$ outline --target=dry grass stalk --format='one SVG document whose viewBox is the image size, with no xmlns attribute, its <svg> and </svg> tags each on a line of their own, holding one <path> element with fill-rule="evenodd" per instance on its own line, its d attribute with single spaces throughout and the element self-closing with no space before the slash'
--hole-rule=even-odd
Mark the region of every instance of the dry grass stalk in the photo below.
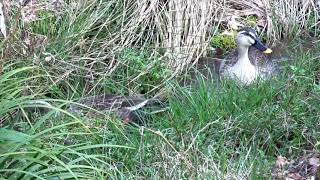
<svg viewBox="0 0 320 180">
<path fill-rule="evenodd" d="M 191 63 L 194 57 L 199 55 L 206 47 L 210 38 L 207 32 L 212 31 L 214 17 L 219 17 L 218 13 L 220 9 L 217 1 L 202 1 L 182 0 L 177 1 L 168 1 L 168 10 L 165 17 L 164 22 L 168 22 L 166 30 L 163 35 L 165 40 L 163 45 L 167 48 L 167 52 L 169 56 L 170 60 L 169 66 L 176 71 L 174 73 L 180 73 L 186 67 Z M 166 25 L 165 23 L 161 24 Z"/>
<path fill-rule="evenodd" d="M 215 24 L 213 24 L 213 18 L 221 16 L 218 13 L 221 7 L 216 0 L 206 1 L 179 0 L 177 1 L 172 0 L 165 2 L 158 0 L 146 1 L 146 0 L 137 2 L 129 0 L 124 4 L 128 4 L 128 10 L 123 13 L 123 17 L 124 21 L 121 33 L 121 38 L 118 34 L 114 37 L 120 38 L 122 47 L 134 46 L 138 44 L 143 47 L 147 44 L 157 44 L 156 48 L 165 48 L 167 57 L 171 59 L 168 65 L 172 69 L 179 72 L 187 65 L 190 63 L 192 58 L 203 49 L 205 48 L 209 39 L 208 33 Z"/>
<path fill-rule="evenodd" d="M 318 22 L 311 19 L 313 15 L 317 20 L 316 6 L 313 0 L 300 0 L 292 1 L 287 0 L 283 1 L 274 1 L 273 3 L 274 11 L 274 15 L 273 22 L 271 27 L 269 27 L 270 31 L 273 32 L 272 36 L 278 39 L 281 39 L 275 35 L 280 33 L 278 33 L 273 30 L 279 29 L 278 25 L 280 25 L 284 33 L 282 34 L 289 34 L 291 33 L 293 29 L 297 29 L 299 31 L 296 33 L 300 33 L 304 31 L 308 31 L 308 23 L 316 23 Z"/>
<path fill-rule="evenodd" d="M 258 25 L 264 27 L 262 28 L 266 30 L 269 40 L 278 40 L 286 38 L 294 33 L 298 34 L 305 31 L 311 31 L 307 29 L 310 28 L 310 24 L 314 24 L 315 27 L 318 23 L 318 16 L 316 2 L 313 0 L 256 0 L 239 1 L 233 0 L 228 2 L 229 8 L 228 6 L 227 16 L 235 15 L 241 17 L 245 17 L 249 15 L 253 15 L 258 17 Z M 313 33 L 316 35 L 318 30 L 316 28 Z"/>
<path fill-rule="evenodd" d="M 72 70 L 82 76 L 85 70 L 90 79 L 99 78 L 98 82 L 115 73 L 118 69 L 127 67 L 129 63 L 119 60 L 117 55 L 126 48 L 138 47 L 142 52 L 145 48 L 152 51 L 151 56 L 163 56 L 154 60 L 159 61 L 171 70 L 171 75 L 162 79 L 165 81 L 178 75 L 192 65 L 203 52 L 222 21 L 227 21 L 232 16 L 238 17 L 257 16 L 259 24 L 267 31 L 270 40 L 284 38 L 295 29 L 302 33 L 310 22 L 314 22 L 314 27 L 317 27 L 318 13 L 314 13 L 317 7 L 313 0 L 249 0 L 245 1 L 205 0 L 196 1 L 192 0 L 143 0 L 139 1 L 131 0 L 114 0 L 106 2 L 96 0 L 80 1 L 59 1 L 59 8 L 51 1 L 31 1 L 35 3 L 30 10 L 43 9 L 48 6 L 53 11 L 58 12 L 53 15 L 62 14 L 70 19 L 70 24 L 77 23 L 79 16 L 84 13 L 93 13 L 83 17 L 88 22 L 86 27 L 79 32 L 81 37 L 75 41 L 75 46 L 68 49 L 68 57 L 73 58 L 69 61 L 56 57 L 58 62 L 57 66 L 58 72 Z M 19 32 L 14 31 L 15 27 L 13 21 L 6 19 L 9 23 L 11 33 L 17 33 L 10 38 L 12 42 L 8 48 L 15 54 L 26 56 L 21 51 L 23 43 L 19 42 Z M 128 76 L 132 83 L 155 67 L 156 62 L 147 62 L 147 68 L 132 77 Z M 88 38 L 84 35 L 93 29 L 98 29 L 93 37 Z M 6 8 L 13 7 L 8 1 L 4 1 Z M 97 36 L 102 32 L 108 34 L 103 38 Z M 41 22 L 41 18 L 36 18 L 32 16 L 32 20 Z M 77 47 L 82 50 L 81 56 L 76 51 Z M 15 45 L 21 45 L 20 49 L 11 48 Z M 153 89 L 159 90 L 161 83 Z M 109 10 L 110 6 L 115 7 Z"/>
</svg>

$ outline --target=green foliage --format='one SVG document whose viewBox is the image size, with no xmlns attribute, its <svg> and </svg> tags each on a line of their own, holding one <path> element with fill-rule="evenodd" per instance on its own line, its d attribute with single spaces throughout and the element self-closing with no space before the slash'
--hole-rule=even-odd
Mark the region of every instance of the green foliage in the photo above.
<svg viewBox="0 0 320 180">
<path fill-rule="evenodd" d="M 252 27 L 253 28 L 257 27 L 257 23 L 258 19 L 257 16 L 250 15 L 250 16 L 245 17 L 243 21 L 245 26 Z"/>
<path fill-rule="evenodd" d="M 274 163 L 269 163 L 274 155 L 280 155 L 288 157 L 292 156 L 296 156 L 301 153 L 301 149 L 319 149 L 319 146 L 313 146 L 319 143 L 320 136 L 316 132 L 320 126 L 319 122 L 320 114 L 318 110 L 320 108 L 319 101 L 319 96 L 315 94 L 314 89 L 315 85 L 314 80 L 319 64 L 312 57 L 318 56 L 305 53 L 294 60 L 292 65 L 286 64 L 286 69 L 281 76 L 275 78 L 269 81 L 248 87 L 238 87 L 231 81 L 225 81 L 216 89 L 216 82 L 208 82 L 200 77 L 198 80 L 200 84 L 191 90 L 177 86 L 174 87 L 174 97 L 170 102 L 171 114 L 168 123 L 175 129 L 176 137 L 172 137 L 172 143 L 174 140 L 177 149 L 184 148 L 183 144 L 189 144 L 191 139 L 197 134 L 197 138 L 195 143 L 197 150 L 207 155 L 212 151 L 216 153 L 209 158 L 216 159 L 221 167 L 226 166 L 231 169 L 232 165 L 231 160 L 235 163 L 253 163 L 255 168 L 259 169 L 259 171 L 253 170 L 250 175 L 259 179 L 264 176 L 269 177 L 270 170 Z M 255 156 L 259 161 L 241 160 L 241 156 L 247 153 L 250 153 L 249 157 Z M 262 160 L 268 161 L 262 164 Z M 295 147 L 294 151 L 291 147 Z M 227 160 L 225 163 L 223 159 Z"/>
<path fill-rule="evenodd" d="M 106 153 L 112 149 L 132 149 L 128 146 L 115 144 L 116 142 L 104 139 L 102 132 L 94 128 L 90 128 L 79 119 L 62 109 L 61 107 L 68 103 L 66 100 L 40 99 L 38 93 L 30 96 L 21 94 L 26 88 L 23 84 L 29 84 L 29 81 L 42 77 L 41 75 L 28 77 L 37 67 L 12 68 L 11 66 L 4 66 L 4 73 L 0 77 L 0 114 L 1 123 L 0 134 L 0 178 L 3 179 L 70 179 L 91 179 L 95 177 L 101 179 L 105 179 L 105 177 L 121 176 L 121 173 L 109 167 L 113 167 L 110 161 L 117 162 L 117 159 L 111 159 Z M 39 113 L 33 110 L 37 109 L 47 109 L 46 113 Z M 82 138 L 84 134 L 88 135 L 88 138 Z M 41 104 L 38 102 L 45 102 L 49 105 Z M 118 126 L 114 123 L 108 123 L 114 126 Z M 111 128 L 107 131 L 111 134 L 112 130 Z M 49 104 L 58 105 L 53 106 Z"/>
<path fill-rule="evenodd" d="M 220 48 L 226 51 L 229 51 L 236 48 L 236 43 L 235 39 L 236 35 L 235 32 L 233 36 L 229 35 L 225 35 L 221 34 L 215 35 L 216 36 L 212 37 L 211 42 L 211 46 L 216 48 Z"/>
<path fill-rule="evenodd" d="M 160 55 L 155 54 L 151 54 L 151 52 L 147 50 L 142 50 L 130 48 L 126 48 L 119 53 L 118 60 L 122 65 L 117 68 L 114 79 L 119 80 L 115 83 L 119 84 L 111 91 L 114 91 L 126 93 L 127 89 L 133 92 L 140 93 L 144 94 L 149 92 L 161 84 L 170 74 L 169 70 L 163 61 L 160 57 Z M 125 87 L 122 89 L 118 87 Z"/>
<path fill-rule="evenodd" d="M 117 94 L 148 93 L 167 80 L 170 74 L 163 59 L 157 54 L 148 50 L 149 45 L 143 48 L 119 47 L 121 38 L 109 41 L 108 36 L 118 31 L 124 22 L 132 20 L 122 13 L 122 6 L 134 7 L 115 0 L 113 5 L 106 1 L 86 1 L 81 7 L 80 3 L 78 9 L 71 6 L 59 17 L 44 11 L 39 12 L 42 18 L 30 24 L 29 29 L 32 33 L 48 35 L 49 40 L 44 53 L 36 54 L 34 59 L 13 59 L 7 60 L 0 78 L 0 179 L 150 179 L 264 179 L 270 177 L 275 155 L 281 155 L 290 158 L 305 150 L 319 150 L 320 144 L 319 127 L 319 98 L 320 88 L 315 79 L 320 69 L 318 53 L 294 52 L 292 61 L 288 64 L 284 64 L 284 72 L 271 80 L 248 87 L 238 87 L 231 81 L 223 81 L 218 84 L 199 75 L 195 86 L 185 87 L 178 84 L 167 84 L 168 111 L 153 115 L 140 126 L 123 124 L 108 113 L 98 118 L 89 118 L 68 112 L 68 100 L 87 95 L 111 92 Z M 235 37 L 220 35 L 212 38 L 211 45 L 226 50 L 235 49 Z M 250 16 L 245 20 L 251 26 L 255 26 L 257 22 L 256 17 Z M 47 108 L 45 113 L 30 110 Z M 36 61 L 40 61 L 40 67 L 31 66 Z M 50 61 L 44 62 L 50 52 L 52 56 Z M 119 18 L 113 19 L 108 17 L 112 13 Z M 114 69 L 108 67 L 112 63 L 117 64 Z M 275 28 L 284 29 L 279 22 Z M 138 27 L 139 33 L 144 31 L 143 27 Z M 40 104 L 34 102 L 45 102 L 49 104 Z M 92 73 L 92 79 L 86 78 Z M 115 72 L 109 73 L 110 68 Z M 24 62 L 18 65 L 17 61 Z"/>
</svg>

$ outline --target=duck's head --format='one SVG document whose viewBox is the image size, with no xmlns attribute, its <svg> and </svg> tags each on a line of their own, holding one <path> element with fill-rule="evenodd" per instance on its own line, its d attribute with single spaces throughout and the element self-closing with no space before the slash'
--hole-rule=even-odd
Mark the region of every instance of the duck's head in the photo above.
<svg viewBox="0 0 320 180">
<path fill-rule="evenodd" d="M 244 47 L 248 48 L 251 46 L 255 47 L 256 48 L 262 52 L 266 53 L 268 54 L 272 52 L 272 50 L 266 47 L 267 46 L 263 44 L 259 38 L 255 30 L 251 28 L 243 28 L 238 32 L 237 39 L 237 46 L 240 47 Z"/>
</svg>

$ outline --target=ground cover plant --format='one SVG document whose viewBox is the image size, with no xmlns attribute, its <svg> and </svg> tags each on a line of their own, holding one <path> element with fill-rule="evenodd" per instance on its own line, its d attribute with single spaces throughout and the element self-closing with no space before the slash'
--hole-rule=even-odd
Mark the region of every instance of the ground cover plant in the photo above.
<svg viewBox="0 0 320 180">
<path fill-rule="evenodd" d="M 19 2 L 2 1 L 2 10 L 4 15 L 6 36 L 1 39 L 0 86 L 0 178 L 7 179 L 145 179 L 261 179 L 284 178 L 289 174 L 275 175 L 275 167 L 281 156 L 292 160 L 298 157 L 319 152 L 320 107 L 320 72 L 318 36 L 318 12 L 316 1 L 259 1 L 210 1 L 196 3 L 190 0 L 168 1 L 99 0 L 75 1 L 38 1 Z M 223 48 L 226 52 L 234 47 L 232 33 L 239 24 L 253 26 L 270 46 L 280 41 L 286 41 L 286 60 L 281 62 L 281 73 L 269 80 L 246 87 L 239 87 L 231 81 L 217 82 L 214 73 L 208 78 L 196 72 L 192 83 L 187 85 L 180 82 L 196 67 L 198 57 L 210 54 L 206 49 Z M 165 110 L 151 115 L 138 124 L 124 124 L 114 113 L 94 111 L 100 116 L 88 116 L 72 113 L 69 107 L 84 96 L 108 93 L 123 95 L 138 95 L 163 98 L 167 106 Z"/>
</svg>

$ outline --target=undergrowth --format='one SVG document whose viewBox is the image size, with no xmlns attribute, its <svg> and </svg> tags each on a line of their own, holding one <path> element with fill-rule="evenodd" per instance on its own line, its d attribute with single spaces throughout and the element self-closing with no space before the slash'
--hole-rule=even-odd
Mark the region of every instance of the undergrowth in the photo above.
<svg viewBox="0 0 320 180">
<path fill-rule="evenodd" d="M 180 8 L 170 3 L 171 11 L 164 12 L 165 4 L 145 4 L 134 1 L 107 1 L 89 0 L 83 4 L 67 1 L 67 6 L 61 6 L 61 12 L 43 10 L 38 13 L 42 17 L 30 23 L 22 22 L 16 9 L 7 12 L 10 16 L 8 26 L 14 30 L 1 44 L 2 50 L 0 65 L 0 179 L 137 179 L 142 178 L 165 179 L 271 179 L 271 172 L 277 156 L 294 157 L 304 151 L 319 151 L 320 94 L 319 77 L 320 69 L 318 47 L 313 51 L 302 51 L 297 47 L 301 44 L 298 38 L 292 43 L 290 60 L 282 64 L 283 72 L 270 80 L 247 87 L 239 87 L 230 81 L 215 82 L 214 77 L 208 79 L 198 74 L 195 84 L 187 87 L 175 82 L 179 72 L 191 63 L 198 49 L 192 47 L 210 38 L 192 34 L 192 32 L 206 34 L 208 29 L 216 29 L 219 22 L 214 22 L 213 26 L 203 23 L 218 17 L 220 7 L 210 15 L 203 15 L 201 30 L 194 28 L 182 31 L 175 27 L 179 22 L 168 24 L 168 19 L 180 21 L 177 14 L 171 14 Z M 124 124 L 112 115 L 107 114 L 94 118 L 86 117 L 69 112 L 69 105 L 81 97 L 103 93 L 110 93 L 126 95 L 141 94 L 151 97 L 159 92 L 165 95 L 168 106 L 167 111 L 153 115 L 141 124 Z M 297 32 L 301 32 L 307 28 L 298 26 L 288 30 L 290 22 L 283 22 L 274 16 L 272 29 L 268 31 L 268 38 L 297 37 Z M 226 39 L 215 36 L 212 43 L 225 49 L 234 47 L 233 38 Z M 309 17 L 308 23 L 315 36 L 318 28 Z M 171 43 L 176 43 L 184 47 L 163 47 Z M 257 23 L 255 17 L 246 19 L 253 25 Z M 168 35 L 167 26 L 178 35 Z M 178 52 L 182 60 L 170 55 Z M 285 15 L 289 9 L 286 5 L 282 10 Z M 188 1 L 188 7 L 193 7 L 192 1 Z M 199 20 L 190 16 L 188 21 Z M 294 16 L 289 20 L 302 20 Z M 197 9 L 205 7 L 198 4 Z"/>
<path fill-rule="evenodd" d="M 169 97 L 169 111 L 154 116 L 141 126 L 131 125 L 124 125 L 119 121 L 109 116 L 93 119 L 79 118 L 67 112 L 65 108 L 71 102 L 57 99 L 43 99 L 43 94 L 37 94 L 21 96 L 29 81 L 45 77 L 44 71 L 39 70 L 39 76 L 24 77 L 40 67 L 26 67 L 10 71 L 10 66 L 4 68 L 5 72 L 0 78 L 1 86 L 1 117 L 8 117 L 2 120 L 1 137 L 1 172 L 3 178 L 13 178 L 28 179 L 33 177 L 38 178 L 90 178 L 94 177 L 102 179 L 108 177 L 136 178 L 141 177 L 168 178 L 178 179 L 185 178 L 245 179 L 250 178 L 270 178 L 276 156 L 283 156 L 290 157 L 298 155 L 303 151 L 313 151 L 319 149 L 319 105 L 319 85 L 315 81 L 315 76 L 319 73 L 318 54 L 312 53 L 305 53 L 298 56 L 284 66 L 284 73 L 270 80 L 247 87 L 238 87 L 232 82 L 225 81 L 218 84 L 213 80 L 206 80 L 199 74 L 196 85 L 187 88 L 171 82 L 167 86 L 171 89 Z M 46 112 L 27 112 L 28 107 L 46 107 L 50 110 Z M 20 109 L 17 116 L 6 116 L 17 109 Z"/>
</svg>

